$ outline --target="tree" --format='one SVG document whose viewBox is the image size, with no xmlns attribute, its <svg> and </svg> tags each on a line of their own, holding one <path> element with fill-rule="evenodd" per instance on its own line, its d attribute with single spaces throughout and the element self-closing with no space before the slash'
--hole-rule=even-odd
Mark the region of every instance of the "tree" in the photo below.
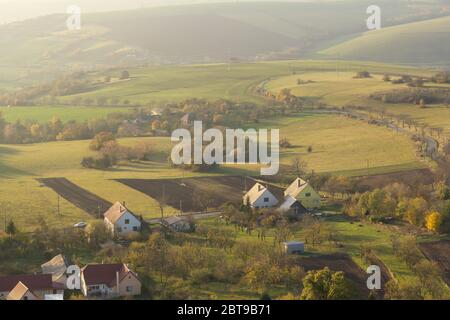
<svg viewBox="0 0 450 320">
<path fill-rule="evenodd" d="M 160 282 L 163 283 L 163 275 L 168 273 L 167 266 L 167 256 L 169 248 L 169 245 L 164 237 L 161 233 L 157 232 L 150 235 L 148 240 L 145 245 L 144 259 L 144 263 L 147 273 L 149 273 L 155 270 L 160 272 Z"/>
<path fill-rule="evenodd" d="M 437 193 L 440 200 L 450 200 L 450 189 L 443 181 L 439 183 L 437 187 Z"/>
<path fill-rule="evenodd" d="M 151 125 L 152 130 L 157 130 L 161 129 L 161 122 L 158 120 L 154 120 Z"/>
<path fill-rule="evenodd" d="M 307 169 L 308 167 L 306 162 L 297 157 L 293 159 L 292 160 L 291 165 L 292 169 L 295 173 L 297 177 L 301 177 L 305 175 L 307 173 Z"/>
<path fill-rule="evenodd" d="M 111 233 L 108 229 L 103 221 L 94 221 L 87 226 L 86 231 L 89 241 L 90 242 L 92 246 L 98 247 L 103 243 L 107 242 L 111 237 Z"/>
<path fill-rule="evenodd" d="M 434 211 L 429 213 L 428 214 L 425 219 L 425 225 L 427 229 L 435 233 L 437 233 L 440 229 L 440 228 L 442 221 L 442 215 L 438 212 Z"/>
<path fill-rule="evenodd" d="M 98 151 L 108 142 L 113 141 L 115 141 L 115 139 L 114 135 L 110 132 L 101 132 L 97 134 L 91 142 L 89 147 L 91 150 Z"/>
<path fill-rule="evenodd" d="M 350 298 L 350 290 L 349 285 L 342 272 L 333 272 L 327 266 L 321 270 L 309 271 L 303 280 L 303 289 L 300 298 L 302 300 L 341 300 Z"/>
<path fill-rule="evenodd" d="M 6 233 L 11 236 L 16 234 L 17 233 L 17 229 L 13 221 L 11 220 L 10 220 L 6 228 Z"/>
<path fill-rule="evenodd" d="M 125 80 L 130 78 L 130 75 L 128 71 L 127 70 L 123 70 L 125 71 L 122 71 L 120 78 L 121 80 Z"/>
</svg>

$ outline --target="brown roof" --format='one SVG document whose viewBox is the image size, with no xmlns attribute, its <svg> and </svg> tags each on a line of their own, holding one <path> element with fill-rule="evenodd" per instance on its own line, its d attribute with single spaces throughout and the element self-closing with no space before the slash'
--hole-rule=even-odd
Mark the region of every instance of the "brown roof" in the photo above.
<svg viewBox="0 0 450 320">
<path fill-rule="evenodd" d="M 111 287 L 116 286 L 116 273 L 119 272 L 119 281 L 123 279 L 130 272 L 137 277 L 125 264 L 91 264 L 82 268 L 82 274 L 86 285 L 92 285 L 105 284 Z"/>
<path fill-rule="evenodd" d="M 19 283 L 17 282 L 21 282 L 30 290 L 38 290 L 53 289 L 52 280 L 52 276 L 49 274 L 41 274 L 37 275 L 22 275 L 0 276 L 0 292 L 9 292 Z"/>
<path fill-rule="evenodd" d="M 119 202 L 117 202 L 104 213 L 104 217 L 108 219 L 113 224 L 119 220 L 121 216 L 127 212 L 128 212 L 136 217 L 132 212 L 127 209 L 124 205 Z"/>
</svg>

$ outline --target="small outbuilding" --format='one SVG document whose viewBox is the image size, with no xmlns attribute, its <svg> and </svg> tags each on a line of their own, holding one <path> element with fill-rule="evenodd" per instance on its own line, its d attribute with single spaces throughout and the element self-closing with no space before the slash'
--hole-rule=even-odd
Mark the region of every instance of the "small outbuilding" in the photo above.
<svg viewBox="0 0 450 320">
<path fill-rule="evenodd" d="M 285 242 L 283 243 L 284 247 L 284 250 L 286 254 L 300 254 L 304 253 L 304 242 L 292 241 L 288 241 L 290 242 Z"/>
<path fill-rule="evenodd" d="M 166 218 L 162 221 L 162 225 L 174 231 L 179 232 L 188 232 L 192 231 L 192 227 L 190 222 L 184 217 L 175 216 Z"/>
</svg>

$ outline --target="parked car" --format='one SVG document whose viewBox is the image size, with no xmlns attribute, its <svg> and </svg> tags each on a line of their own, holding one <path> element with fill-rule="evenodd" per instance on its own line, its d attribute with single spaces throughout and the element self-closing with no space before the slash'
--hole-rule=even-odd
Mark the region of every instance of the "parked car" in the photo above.
<svg viewBox="0 0 450 320">
<path fill-rule="evenodd" d="M 77 228 L 85 228 L 87 225 L 87 223 L 80 221 L 82 222 L 79 222 L 73 225 L 75 226 L 72 227 Z"/>
</svg>

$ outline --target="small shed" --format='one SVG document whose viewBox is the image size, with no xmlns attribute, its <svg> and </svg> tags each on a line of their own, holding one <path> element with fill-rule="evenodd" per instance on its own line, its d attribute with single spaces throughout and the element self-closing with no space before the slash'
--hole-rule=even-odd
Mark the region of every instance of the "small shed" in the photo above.
<svg viewBox="0 0 450 320">
<path fill-rule="evenodd" d="M 174 217 L 169 217 L 165 219 L 162 221 L 162 225 L 174 231 L 179 232 L 187 232 L 192 231 L 192 227 L 189 221 L 185 217 L 173 216 Z"/>
<path fill-rule="evenodd" d="M 300 254 L 304 253 L 304 242 L 292 241 L 288 241 L 290 242 L 284 242 L 283 244 L 285 253 L 290 254 Z"/>
</svg>

